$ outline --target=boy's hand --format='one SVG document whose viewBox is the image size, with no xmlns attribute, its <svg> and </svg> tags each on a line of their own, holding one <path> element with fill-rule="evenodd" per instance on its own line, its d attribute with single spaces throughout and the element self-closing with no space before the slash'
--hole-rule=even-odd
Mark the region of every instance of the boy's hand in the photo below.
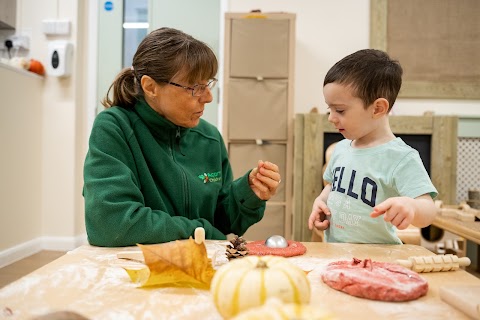
<svg viewBox="0 0 480 320">
<path fill-rule="evenodd" d="M 318 196 L 315 200 L 313 205 L 311 214 L 308 220 L 308 226 L 311 231 L 314 227 L 320 230 L 326 230 L 329 226 L 329 221 L 325 218 L 331 214 L 329 209 L 324 201 Z"/>
<path fill-rule="evenodd" d="M 414 199 L 406 197 L 394 197 L 388 199 L 374 207 L 373 211 L 370 215 L 373 219 L 383 214 L 385 222 L 389 222 L 400 230 L 406 229 L 410 225 L 414 219 L 415 215 L 415 206 Z"/>
<path fill-rule="evenodd" d="M 269 200 L 276 192 L 279 185 L 280 185 L 281 179 L 278 166 L 276 164 L 266 161 L 259 160 L 257 166 L 250 172 L 248 180 L 249 180 L 249 184 L 252 190 L 257 196 L 260 200 Z"/>
</svg>

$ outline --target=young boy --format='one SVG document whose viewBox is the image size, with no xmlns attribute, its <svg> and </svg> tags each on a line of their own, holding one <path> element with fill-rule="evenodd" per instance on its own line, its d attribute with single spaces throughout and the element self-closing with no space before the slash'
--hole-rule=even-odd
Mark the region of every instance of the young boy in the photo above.
<svg viewBox="0 0 480 320">
<path fill-rule="evenodd" d="M 355 52 L 336 63 L 328 72 L 325 78 L 323 88 L 325 100 L 330 111 L 328 119 L 345 138 L 337 144 L 324 174 L 324 180 L 330 182 L 315 200 L 308 222 L 311 231 L 314 227 L 325 232 L 326 242 L 401 244 L 401 240 L 396 235 L 396 228 L 405 229 L 411 224 L 418 227 L 425 227 L 431 224 L 436 214 L 436 208 L 432 199 L 438 195 L 424 167 L 417 151 L 395 137 L 390 128 L 388 115 L 395 101 L 402 82 L 402 69 L 398 61 L 391 60 L 385 52 L 372 49 L 366 49 Z"/>
</svg>

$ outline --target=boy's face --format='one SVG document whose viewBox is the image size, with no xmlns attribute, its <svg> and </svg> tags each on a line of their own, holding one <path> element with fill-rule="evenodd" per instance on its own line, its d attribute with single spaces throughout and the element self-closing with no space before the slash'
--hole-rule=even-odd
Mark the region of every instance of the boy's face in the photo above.
<svg viewBox="0 0 480 320">
<path fill-rule="evenodd" d="M 328 83 L 323 89 L 325 100 L 329 108 L 330 115 L 329 113 L 328 119 L 345 138 L 351 140 L 360 140 L 367 143 L 371 139 L 375 139 L 372 135 L 377 125 L 373 118 L 373 104 L 367 108 L 364 108 L 364 104 L 361 99 L 353 95 L 354 92 L 351 87 L 336 83 Z"/>
</svg>

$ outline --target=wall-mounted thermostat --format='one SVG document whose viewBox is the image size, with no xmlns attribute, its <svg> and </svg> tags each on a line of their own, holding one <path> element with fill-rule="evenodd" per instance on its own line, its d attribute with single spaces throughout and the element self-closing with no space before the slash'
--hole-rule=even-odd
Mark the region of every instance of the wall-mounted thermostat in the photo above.
<svg viewBox="0 0 480 320">
<path fill-rule="evenodd" d="M 72 70 L 73 56 L 73 44 L 67 41 L 58 40 L 56 41 L 51 41 L 48 46 L 48 54 L 47 75 L 61 77 L 69 76 Z"/>
</svg>

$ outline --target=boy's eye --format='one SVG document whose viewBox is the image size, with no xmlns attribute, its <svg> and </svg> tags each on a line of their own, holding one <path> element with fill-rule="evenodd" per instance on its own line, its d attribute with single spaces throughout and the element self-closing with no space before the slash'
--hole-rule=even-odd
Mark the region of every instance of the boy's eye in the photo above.
<svg viewBox="0 0 480 320">
<path fill-rule="evenodd" d="M 336 110 L 337 113 L 342 114 L 344 113 L 344 110 Z"/>
</svg>

